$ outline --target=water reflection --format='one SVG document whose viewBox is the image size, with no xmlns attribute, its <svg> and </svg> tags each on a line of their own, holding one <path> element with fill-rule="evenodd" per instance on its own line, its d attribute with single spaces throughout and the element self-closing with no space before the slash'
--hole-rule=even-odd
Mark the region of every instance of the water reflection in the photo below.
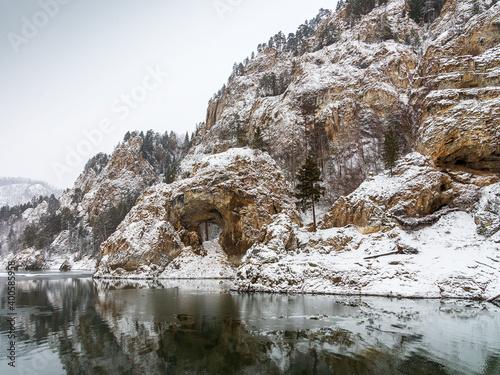
<svg viewBox="0 0 500 375">
<path fill-rule="evenodd" d="M 53 275 L 42 277 L 27 277 L 18 281 L 17 311 L 18 315 L 18 366 L 14 372 L 8 367 L 3 355 L 0 361 L 0 373 L 52 374 L 284 374 L 500 374 L 500 309 L 490 304 L 461 301 L 425 301 L 325 296 L 238 294 L 229 292 L 229 284 L 213 281 L 96 281 L 76 275 L 66 276 Z M 0 323 L 2 347 L 6 346 L 8 325 L 5 318 Z M 5 282 L 0 280 L 2 311 L 6 311 Z"/>
</svg>

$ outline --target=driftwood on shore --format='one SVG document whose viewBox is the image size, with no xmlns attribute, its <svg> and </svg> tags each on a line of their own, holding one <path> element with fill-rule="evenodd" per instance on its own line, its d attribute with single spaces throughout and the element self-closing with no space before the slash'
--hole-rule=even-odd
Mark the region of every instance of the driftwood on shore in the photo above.
<svg viewBox="0 0 500 375">
<path fill-rule="evenodd" d="M 392 255 L 400 254 L 404 254 L 409 255 L 418 253 L 418 250 L 408 246 L 396 245 L 398 250 L 387 253 L 370 256 L 364 258 L 365 260 L 378 258 L 381 257 Z"/>
<path fill-rule="evenodd" d="M 494 302 L 496 300 L 500 300 L 500 294 L 487 300 L 487 302 Z"/>
<path fill-rule="evenodd" d="M 434 224 L 443 216 L 451 212 L 454 212 L 458 210 L 457 208 L 452 208 L 445 206 L 445 207 L 435 212 L 424 217 L 415 217 L 401 216 L 391 215 L 390 217 L 394 218 L 404 229 L 412 230 L 416 230 L 430 226 Z"/>
</svg>

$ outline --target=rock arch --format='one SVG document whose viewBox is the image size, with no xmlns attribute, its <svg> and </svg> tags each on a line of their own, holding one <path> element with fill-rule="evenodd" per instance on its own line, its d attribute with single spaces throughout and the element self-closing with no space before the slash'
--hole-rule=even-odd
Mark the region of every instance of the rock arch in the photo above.
<svg viewBox="0 0 500 375">
<path fill-rule="evenodd" d="M 210 189 L 202 191 L 194 191 L 188 188 L 179 196 L 170 201 L 168 208 L 168 220 L 175 228 L 183 229 L 189 233 L 196 233 L 196 236 L 192 235 L 189 237 L 199 239 L 198 244 L 201 244 L 200 224 L 207 222 L 217 225 L 222 231 L 219 242 L 224 251 L 229 255 L 242 256 L 255 241 L 258 237 L 261 227 L 271 221 L 271 216 L 282 211 L 282 202 L 259 194 L 253 196 L 240 189 L 232 190 L 231 185 L 217 183 Z M 195 242 L 187 245 L 196 246 Z"/>
<path fill-rule="evenodd" d="M 200 163 L 195 164 L 190 177 L 170 184 L 158 184 L 149 189 L 139 198 L 134 207 L 113 235 L 101 247 L 101 257 L 96 275 L 100 277 L 127 277 L 145 268 L 151 274 L 151 268 L 159 269 L 153 276 L 161 272 L 177 255 L 180 249 L 189 246 L 196 248 L 202 244 L 200 224 L 207 222 L 218 225 L 222 232 L 219 238 L 219 243 L 228 256 L 241 257 L 258 240 L 261 228 L 265 225 L 271 223 L 276 214 L 286 211 L 298 223 L 299 217 L 291 197 L 291 189 L 274 161 L 268 154 L 249 149 L 232 149 L 221 154 L 209 156 Z M 119 276 L 115 271 L 120 269 Z"/>
</svg>

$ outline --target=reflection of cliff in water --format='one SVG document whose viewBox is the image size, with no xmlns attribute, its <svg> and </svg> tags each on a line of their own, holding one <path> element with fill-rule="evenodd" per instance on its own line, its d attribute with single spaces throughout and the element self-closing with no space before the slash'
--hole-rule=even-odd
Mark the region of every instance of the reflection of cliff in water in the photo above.
<svg viewBox="0 0 500 375">
<path fill-rule="evenodd" d="M 230 293 L 214 281 L 95 282 L 89 279 L 68 279 L 64 280 L 34 280 L 18 282 L 18 312 L 24 316 L 19 325 L 21 340 L 39 345 L 47 342 L 58 355 L 68 374 L 262 374 L 392 374 L 450 374 L 497 374 L 500 369 L 500 349 L 497 334 L 500 330 L 500 310 L 488 305 L 455 301 L 415 301 L 378 298 L 352 298 L 328 296 L 251 295 Z"/>
<path fill-rule="evenodd" d="M 88 279 L 67 278 L 69 279 L 46 279 L 24 280 L 17 283 L 18 342 L 25 342 L 25 350 L 19 353 L 20 369 L 27 368 L 26 373 L 47 369 L 43 367 L 47 356 L 41 359 L 35 367 L 30 367 L 35 361 L 28 360 L 35 355 L 28 355 L 30 350 L 36 352 L 37 346 L 41 347 L 45 345 L 58 354 L 63 365 L 68 374 L 95 374 L 130 373 L 130 368 L 126 357 L 116 340 L 113 334 L 99 315 L 95 311 L 96 294 L 92 280 Z"/>
<path fill-rule="evenodd" d="M 216 282 L 206 281 L 201 288 L 198 281 L 158 281 L 142 282 L 98 282 L 100 312 L 117 338 L 121 338 L 121 345 L 129 354 L 136 353 L 135 367 L 147 371 L 160 371 L 174 374 L 181 373 L 275 374 L 354 373 L 365 374 L 418 373 L 447 374 L 452 370 L 461 373 L 496 373 L 500 366 L 498 341 L 494 332 L 499 332 L 500 324 L 499 311 L 489 312 L 482 309 L 486 305 L 457 301 L 427 301 L 393 300 L 381 298 L 362 299 L 328 296 L 306 296 L 233 294 L 219 289 Z M 149 367 L 145 368 L 145 355 L 140 353 L 147 353 Z M 453 332 L 452 338 L 447 334 L 448 329 Z M 496 346 L 496 354 L 490 349 Z"/>
</svg>

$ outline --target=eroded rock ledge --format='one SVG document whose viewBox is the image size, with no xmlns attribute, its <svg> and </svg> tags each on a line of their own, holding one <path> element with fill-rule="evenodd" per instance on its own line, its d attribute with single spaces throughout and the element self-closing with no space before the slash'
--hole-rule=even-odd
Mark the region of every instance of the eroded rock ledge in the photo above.
<svg viewBox="0 0 500 375">
<path fill-rule="evenodd" d="M 438 169 L 430 157 L 415 153 L 411 153 L 399 161 L 392 177 L 382 174 L 368 179 L 353 193 L 336 201 L 320 225 L 322 229 L 355 225 L 361 233 L 366 234 L 378 232 L 384 228 L 397 224 L 408 229 L 415 229 L 435 223 L 442 215 L 455 210 L 470 210 L 479 199 L 481 188 L 499 181 L 499 177 L 494 174 L 473 175 L 468 173 L 449 171 Z"/>
</svg>

